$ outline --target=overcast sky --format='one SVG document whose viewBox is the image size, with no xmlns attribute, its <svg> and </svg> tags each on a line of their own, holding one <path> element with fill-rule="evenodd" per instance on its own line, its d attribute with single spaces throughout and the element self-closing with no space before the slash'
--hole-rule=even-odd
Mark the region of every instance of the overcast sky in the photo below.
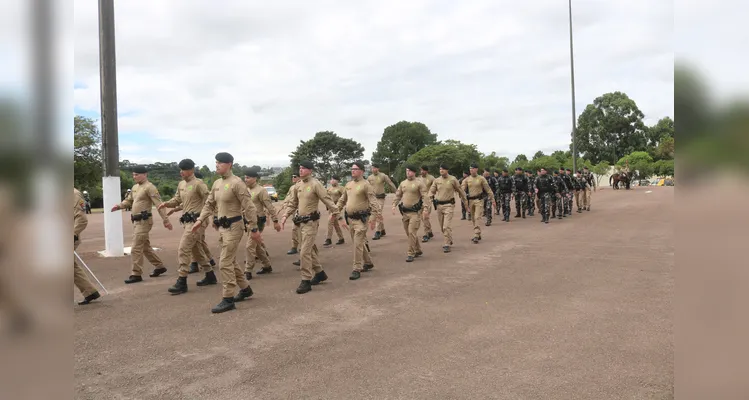
<svg viewBox="0 0 749 400">
<path fill-rule="evenodd" d="M 362 142 L 369 159 L 385 127 L 401 120 L 424 122 L 441 140 L 454 139 L 478 145 L 479 151 L 509 156 L 568 148 L 571 117 L 568 13 L 566 1 L 446 0 L 313 1 L 277 2 L 247 0 L 215 2 L 183 0 L 116 1 L 119 125 L 121 158 L 137 162 L 172 161 L 188 158 L 210 166 L 217 151 L 230 151 L 238 162 L 249 165 L 285 165 L 298 143 L 325 129 Z M 637 102 L 650 126 L 663 116 L 673 116 L 674 13 L 672 1 L 574 0 L 573 7 L 577 108 L 578 116 L 595 97 L 607 92 L 624 91 Z M 99 100 L 97 1 L 76 1 L 75 6 L 75 112 L 98 118 Z"/>
</svg>

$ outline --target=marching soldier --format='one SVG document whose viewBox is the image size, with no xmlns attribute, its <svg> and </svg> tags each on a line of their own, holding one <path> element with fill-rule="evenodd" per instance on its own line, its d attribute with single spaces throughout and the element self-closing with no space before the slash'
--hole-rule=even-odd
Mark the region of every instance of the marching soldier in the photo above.
<svg viewBox="0 0 749 400">
<path fill-rule="evenodd" d="M 528 216 L 534 216 L 536 207 L 536 202 L 535 183 L 536 177 L 531 170 L 527 170 L 525 171 L 528 181 L 528 190 L 529 188 L 527 202 Z"/>
<path fill-rule="evenodd" d="M 382 211 L 374 193 L 373 187 L 363 178 L 364 166 L 363 162 L 357 161 L 351 167 L 352 180 L 345 185 L 345 189 L 337 204 L 337 208 L 344 211 L 344 217 L 337 218 L 345 229 L 349 229 L 354 247 L 353 270 L 349 278 L 351 280 L 358 280 L 361 276 L 361 272 L 365 272 L 374 268 L 366 243 L 367 237 L 367 222 L 369 218 L 369 227 L 374 230 L 378 219 L 382 219 Z M 336 220 L 335 216 L 331 215 L 330 220 Z"/>
<path fill-rule="evenodd" d="M 189 271 L 190 274 L 201 272 L 198 264 L 199 260 L 208 259 L 211 267 L 215 267 L 215 262 L 209 249 L 205 239 L 205 228 L 196 240 L 196 244 L 193 250 Z M 178 211 L 182 211 L 182 205 L 178 205 L 166 212 L 168 217 Z M 195 176 L 196 180 L 202 181 L 199 177 L 196 170 Z"/>
<path fill-rule="evenodd" d="M 332 246 L 332 237 L 334 228 L 339 240 L 336 243 L 337 246 L 345 243 L 343 236 L 342 231 L 337 219 L 331 217 L 328 222 L 327 235 L 325 243 L 324 241 L 324 246 Z M 330 185 L 327 190 L 333 202 L 337 204 L 344 192 L 344 189 L 339 186 L 340 178 L 337 176 L 331 176 Z"/>
<path fill-rule="evenodd" d="M 494 182 L 494 187 L 491 187 L 491 183 L 490 181 L 490 186 L 492 189 L 494 193 L 494 197 L 497 204 L 499 205 L 501 204 L 501 200 L 498 189 L 498 185 L 500 177 L 500 172 L 499 170 L 495 170 L 491 173 L 493 174 Z M 496 215 L 500 215 L 500 211 L 501 213 L 500 207 L 496 207 L 495 212 Z"/>
<path fill-rule="evenodd" d="M 561 220 L 565 214 L 564 198 L 565 198 L 569 189 L 563 179 L 560 175 L 559 171 L 554 170 L 553 175 L 553 179 L 555 184 L 557 188 L 556 194 L 557 199 L 555 201 L 556 207 L 552 208 L 552 217 L 555 217 L 555 209 L 556 211 L 556 217 Z"/>
<path fill-rule="evenodd" d="M 560 169 L 560 176 L 563 180 L 567 188 L 567 191 L 564 196 L 565 215 L 571 216 L 572 205 L 574 193 L 573 184 L 573 178 L 572 174 L 571 169 Z"/>
<path fill-rule="evenodd" d="M 451 223 L 454 212 L 455 194 L 459 195 L 464 210 L 466 209 L 468 202 L 465 192 L 461 187 L 457 179 L 449 174 L 449 168 L 443 164 L 440 167 L 440 176 L 435 179 L 429 191 L 429 200 L 433 205 L 437 214 L 440 227 L 444 239 L 443 246 L 443 252 L 447 253 L 451 251 L 450 247 L 453 244 Z"/>
<path fill-rule="evenodd" d="M 74 188 L 74 203 L 73 212 L 74 222 L 73 226 L 74 240 L 74 250 L 77 250 L 80 243 L 80 236 L 83 230 L 87 227 L 88 221 L 85 202 L 80 192 Z M 89 280 L 82 268 L 78 265 L 74 255 L 74 283 L 85 299 L 77 303 L 80 305 L 86 305 L 101 297 L 98 291 Z"/>
<path fill-rule="evenodd" d="M 542 217 L 542 222 L 547 223 L 549 222 L 549 218 L 550 208 L 554 210 L 554 202 L 552 202 L 552 197 L 560 198 L 557 185 L 554 178 L 547 175 L 547 171 L 545 168 L 541 168 L 538 176 L 535 181 L 535 191 L 540 202 L 539 207 Z"/>
<path fill-rule="evenodd" d="M 321 183 L 310 175 L 315 166 L 310 161 L 304 161 L 299 164 L 299 175 L 300 179 L 294 186 L 290 196 L 286 212 L 281 221 L 282 228 L 288 217 L 296 213 L 292 221 L 300 226 L 300 261 L 302 280 L 296 291 L 299 295 L 311 291 L 312 285 L 316 285 L 328 279 L 327 275 L 318 259 L 318 250 L 314 242 L 319 226 L 320 215 L 318 208 L 320 200 L 324 203 L 330 213 L 337 218 L 339 212 L 336 206 Z"/>
<path fill-rule="evenodd" d="M 474 236 L 471 241 L 476 245 L 481 239 L 481 230 L 479 226 L 479 221 L 481 220 L 483 211 L 483 200 L 487 195 L 492 198 L 493 205 L 496 209 L 497 205 L 496 202 L 486 179 L 482 176 L 477 175 L 478 169 L 478 165 L 474 163 L 470 168 L 470 175 L 462 181 L 462 190 L 467 193 L 468 208 L 471 214 L 471 219 L 474 229 Z"/>
<path fill-rule="evenodd" d="M 395 216 L 396 207 L 400 211 L 402 218 L 403 226 L 409 240 L 409 245 L 406 262 L 412 262 L 414 258 L 423 255 L 417 235 L 422 216 L 428 215 L 429 209 L 429 203 L 427 200 L 427 189 L 422 179 L 416 179 L 417 170 L 415 166 L 410 165 L 406 167 L 406 179 L 401 183 L 396 191 L 395 198 L 393 202 L 392 212 Z"/>
<path fill-rule="evenodd" d="M 588 185 L 583 197 L 583 207 L 586 211 L 590 211 L 591 199 L 591 189 L 596 192 L 596 184 L 594 175 L 590 171 L 588 167 L 584 167 L 582 176 L 587 181 Z"/>
<path fill-rule="evenodd" d="M 287 252 L 287 256 L 288 255 L 298 254 L 299 240 L 299 226 L 295 224 L 292 230 L 292 248 Z M 299 176 L 296 174 L 292 174 L 292 184 L 284 199 L 281 210 L 285 210 L 288 206 L 288 203 L 292 192 L 295 185 L 299 180 Z M 297 262 L 295 265 L 299 265 Z"/>
<path fill-rule="evenodd" d="M 501 175 L 498 180 L 498 187 L 497 192 L 502 210 L 503 214 L 503 222 L 510 222 L 511 203 L 512 195 L 516 193 L 515 182 L 508 174 L 508 170 L 503 168 Z"/>
<path fill-rule="evenodd" d="M 587 182 L 579 170 L 578 170 L 573 180 L 573 184 L 575 188 L 575 203 L 577 207 L 577 212 L 582 213 L 583 204 L 586 192 L 590 190 Z"/>
<path fill-rule="evenodd" d="M 529 183 L 527 177 L 526 177 L 522 168 L 518 167 L 515 170 L 515 174 L 513 177 L 513 181 L 515 188 L 515 203 L 516 213 L 515 218 L 522 217 L 524 220 L 526 217 L 527 201 L 529 193 Z"/>
<path fill-rule="evenodd" d="M 160 195 L 155 185 L 148 181 L 147 172 L 145 166 L 135 166 L 132 173 L 135 184 L 123 202 L 114 206 L 110 211 L 114 212 L 122 209 L 132 208 L 131 219 L 134 226 L 133 233 L 133 242 L 131 247 L 132 273 L 125 281 L 126 285 L 142 281 L 142 267 L 144 255 L 155 268 L 149 276 L 156 278 L 167 271 L 162 261 L 150 245 L 149 233 L 153 226 L 152 209 L 155 205 L 157 207 L 162 203 Z M 163 225 L 170 230 L 174 229 L 165 211 L 162 207 L 158 212 L 163 221 Z"/>
<path fill-rule="evenodd" d="M 179 206 L 183 211 L 180 221 L 184 228 L 178 251 L 179 276 L 175 285 L 169 288 L 168 292 L 176 295 L 188 292 L 187 280 L 192 257 L 197 256 L 197 260 L 205 274 L 204 280 L 196 282 L 197 286 L 215 285 L 217 281 L 213 268 L 208 259 L 200 250 L 199 239 L 205 235 L 205 227 L 200 228 L 196 233 L 192 233 L 192 227 L 198 218 L 209 193 L 208 187 L 205 183 L 194 176 L 195 163 L 189 159 L 185 159 L 179 162 L 180 174 L 183 179 L 179 183 L 175 195 L 172 199 L 159 205 L 158 210 Z"/>
<path fill-rule="evenodd" d="M 198 219 L 191 229 L 194 233 L 199 231 L 210 215 L 213 215 L 213 228 L 219 231 L 220 237 L 221 252 L 219 262 L 219 267 L 223 289 L 221 302 L 211 309 L 211 313 L 221 313 L 236 309 L 235 303 L 246 299 L 252 296 L 253 292 L 242 270 L 236 260 L 236 254 L 245 231 L 249 229 L 250 239 L 262 243 L 262 239 L 257 224 L 257 212 L 245 183 L 231 172 L 234 159 L 232 155 L 226 152 L 216 153 L 216 172 L 221 177 L 214 182 Z M 235 294 L 237 286 L 240 290 Z"/>
<path fill-rule="evenodd" d="M 488 197 L 484 198 L 484 215 L 486 219 L 486 226 L 490 226 L 492 221 L 493 214 L 492 207 L 492 201 L 493 195 Z M 492 191 L 492 193 L 496 193 L 497 187 L 497 183 L 496 179 L 492 176 L 491 171 L 487 168 L 485 168 L 483 174 L 484 178 L 486 179 L 489 186 Z"/>
<path fill-rule="evenodd" d="M 257 211 L 258 227 L 259 232 L 262 233 L 269 217 L 272 220 L 274 228 L 278 233 L 281 230 L 271 198 L 266 189 L 257 183 L 259 176 L 256 170 L 247 170 L 244 174 L 244 181 L 246 185 L 254 206 Z M 264 243 L 248 239 L 246 245 L 245 278 L 251 281 L 257 258 L 261 262 L 263 266 L 261 270 L 257 272 L 257 275 L 267 274 L 272 272 L 271 261 Z"/>
<path fill-rule="evenodd" d="M 394 192 L 396 188 L 390 177 L 385 174 L 380 173 L 378 164 L 372 164 L 372 173 L 367 177 L 367 181 L 373 186 L 376 197 L 382 209 L 384 209 L 386 195 L 385 190 L 385 184 L 389 185 Z M 372 239 L 374 240 L 378 240 L 386 234 L 384 224 L 384 219 L 377 222 L 377 225 L 375 233 Z"/>
<path fill-rule="evenodd" d="M 422 242 L 427 242 L 434 237 L 431 225 L 430 216 L 431 211 L 427 211 L 427 214 L 423 217 L 424 235 L 422 238 Z M 429 191 L 435 179 L 428 171 L 428 166 L 422 164 L 420 174 L 421 174 L 420 178 L 424 183 L 427 191 Z"/>
<path fill-rule="evenodd" d="M 467 205 L 462 203 L 461 202 L 461 207 L 462 215 L 461 220 L 466 220 L 467 218 L 466 214 L 467 212 Z M 464 170 L 462 178 L 461 177 L 458 181 L 462 188 L 462 183 L 469 175 L 470 177 L 470 172 Z"/>
</svg>

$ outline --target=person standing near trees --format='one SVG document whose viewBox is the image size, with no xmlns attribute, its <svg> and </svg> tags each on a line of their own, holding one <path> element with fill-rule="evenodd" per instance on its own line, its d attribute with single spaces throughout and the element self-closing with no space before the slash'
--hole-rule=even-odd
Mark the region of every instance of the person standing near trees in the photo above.
<svg viewBox="0 0 749 400">
<path fill-rule="evenodd" d="M 155 268 L 149 276 L 157 277 L 168 271 L 163 262 L 151 247 L 149 235 L 153 225 L 152 210 L 154 206 L 158 207 L 162 203 L 160 194 L 155 185 L 148 181 L 147 170 L 144 166 L 135 166 L 132 173 L 135 184 L 122 203 L 112 206 L 111 213 L 122 209 L 132 208 L 131 219 L 134 226 L 133 231 L 133 242 L 131 247 L 132 273 L 125 281 L 126 285 L 142 281 L 142 267 L 144 255 Z M 165 211 L 162 207 L 158 212 L 163 221 L 163 226 L 170 230 L 174 229 Z"/>
<path fill-rule="evenodd" d="M 434 237 L 431 225 L 430 216 L 430 211 L 427 212 L 423 219 L 424 231 L 424 235 L 422 238 L 422 242 L 427 242 Z M 420 174 L 421 174 L 420 178 L 424 183 L 427 191 L 429 191 L 435 179 L 428 171 L 428 166 L 422 164 Z"/>
<path fill-rule="evenodd" d="M 384 207 L 386 195 L 385 190 L 385 184 L 388 184 L 395 192 L 396 187 L 390 177 L 385 174 L 381 173 L 377 164 L 372 164 L 372 173 L 367 177 L 367 181 L 374 187 L 375 196 L 383 209 Z M 384 220 L 382 221 L 378 221 L 375 233 L 372 239 L 377 240 L 386 235 L 385 231 Z"/>
<path fill-rule="evenodd" d="M 547 175 L 547 170 L 544 168 L 540 168 L 538 177 L 535 181 L 535 192 L 539 201 L 539 209 L 541 213 L 543 223 L 548 223 L 549 219 L 550 211 L 555 209 L 556 198 L 560 198 L 559 190 L 554 178 Z"/>
<path fill-rule="evenodd" d="M 393 203 L 392 210 L 394 216 L 397 207 L 402 215 L 403 226 L 408 238 L 409 245 L 406 262 L 413 262 L 414 258 L 423 255 L 417 235 L 422 216 L 427 215 L 429 208 L 429 204 L 427 196 L 427 189 L 422 179 L 416 179 L 417 170 L 415 166 L 409 165 L 406 168 L 406 179 L 399 186 L 396 191 Z"/>
<path fill-rule="evenodd" d="M 440 167 L 440 176 L 434 180 L 434 182 L 429 190 L 429 200 L 433 205 L 437 214 L 440 228 L 444 238 L 443 247 L 443 252 L 447 253 L 451 251 L 450 246 L 453 246 L 451 222 L 454 213 L 455 195 L 458 194 L 464 211 L 468 202 L 466 195 L 455 177 L 449 175 L 449 169 L 444 163 Z"/>
<path fill-rule="evenodd" d="M 277 218 L 277 214 L 270 197 L 266 189 L 257 183 L 259 176 L 258 171 L 251 169 L 244 171 L 244 181 L 247 186 L 250 196 L 257 211 L 258 225 L 258 229 L 261 235 L 269 217 L 272 220 L 274 229 L 278 232 L 282 229 Z M 262 269 L 256 273 L 258 275 L 267 274 L 272 272 L 271 261 L 264 243 L 248 239 L 246 245 L 245 278 L 251 281 L 257 258 L 263 265 Z"/>
<path fill-rule="evenodd" d="M 582 176 L 586 181 L 588 185 L 583 196 L 583 207 L 586 211 L 590 211 L 591 199 L 591 188 L 594 192 L 596 190 L 596 186 L 595 177 L 589 169 L 589 168 L 584 166 Z"/>
<path fill-rule="evenodd" d="M 481 239 L 481 229 L 479 223 L 482 217 L 483 209 L 483 200 L 486 196 L 490 196 L 494 207 L 497 207 L 496 201 L 489 185 L 485 178 L 477 174 L 479 165 L 475 163 L 470 166 L 470 175 L 463 180 L 462 185 L 462 190 L 467 193 L 468 207 L 474 229 L 474 236 L 471 241 L 477 245 Z"/>
<path fill-rule="evenodd" d="M 528 216 L 534 216 L 536 207 L 536 202 L 535 183 L 536 177 L 534 175 L 532 170 L 526 170 L 525 173 L 528 180 L 528 195 L 527 202 Z"/>
</svg>

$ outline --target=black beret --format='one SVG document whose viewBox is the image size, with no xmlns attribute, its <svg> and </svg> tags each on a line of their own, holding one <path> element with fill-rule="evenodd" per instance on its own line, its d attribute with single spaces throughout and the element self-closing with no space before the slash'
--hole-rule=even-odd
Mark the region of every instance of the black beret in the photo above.
<svg viewBox="0 0 749 400">
<path fill-rule="evenodd" d="M 446 164 L 442 163 L 444 164 L 440 164 L 439 168 L 442 169 L 449 170 L 449 168 Z"/>
<path fill-rule="evenodd" d="M 548 170 L 544 167 L 540 167 L 542 168 L 539 168 L 539 172 L 541 170 L 546 171 Z"/>
<path fill-rule="evenodd" d="M 359 161 L 356 161 L 352 163 L 352 166 L 356 166 L 360 169 L 364 170 L 365 166 L 364 166 L 363 162 Z"/>
<path fill-rule="evenodd" d="M 313 170 L 314 168 L 314 164 L 311 162 L 306 160 L 301 162 L 300 161 L 299 166 L 302 168 Z"/>
<path fill-rule="evenodd" d="M 216 154 L 215 158 L 217 162 L 224 163 L 233 163 L 234 159 L 234 157 L 230 154 L 226 152 L 221 152 L 217 154 Z"/>
<path fill-rule="evenodd" d="M 477 163 L 472 163 L 470 166 L 471 169 L 475 169 L 474 168 L 476 169 L 479 168 Z"/>
<path fill-rule="evenodd" d="M 244 171 L 244 175 L 248 177 L 254 178 L 258 178 L 259 176 L 258 172 L 253 169 L 245 169 Z"/>
<path fill-rule="evenodd" d="M 334 180 L 340 181 L 340 177 L 336 175 L 333 175 L 331 178 Z"/>
<path fill-rule="evenodd" d="M 492 171 L 488 168 L 484 168 L 484 171 L 486 172 L 490 172 Z"/>
<path fill-rule="evenodd" d="M 379 164 L 375 163 L 372 163 L 371 166 L 373 168 L 378 168 L 379 170 Z"/>
<path fill-rule="evenodd" d="M 583 169 L 589 169 L 586 165 Z"/>
<path fill-rule="evenodd" d="M 505 168 L 501 170 L 503 171 L 502 172 L 506 173 L 509 171 L 507 170 L 509 169 Z"/>
<path fill-rule="evenodd" d="M 414 165 L 410 164 L 405 166 L 406 169 L 409 170 L 413 172 L 417 172 L 417 169 Z"/>
<path fill-rule="evenodd" d="M 555 170 L 554 169 L 553 174 L 558 175 L 559 173 L 559 171 Z"/>
<path fill-rule="evenodd" d="M 138 166 L 133 167 L 132 171 L 135 173 L 142 174 L 147 173 L 147 170 L 145 166 L 141 165 L 136 165 Z"/>
<path fill-rule="evenodd" d="M 428 166 L 424 165 L 423 166 L 422 164 L 421 169 L 428 172 L 429 170 Z"/>
<path fill-rule="evenodd" d="M 567 168 L 566 171 L 572 172 L 571 169 Z"/>
<path fill-rule="evenodd" d="M 187 170 L 194 169 L 195 165 L 195 163 L 190 159 L 184 159 L 180 161 L 178 165 L 181 170 Z"/>
<path fill-rule="evenodd" d="M 515 171 L 523 171 L 523 168 L 519 167 L 517 167 L 516 166 Z"/>
<path fill-rule="evenodd" d="M 297 178 L 300 176 L 297 174 L 292 174 L 292 178 Z"/>
<path fill-rule="evenodd" d="M 464 171 L 463 174 L 468 175 L 470 175 L 470 171 Z"/>
</svg>

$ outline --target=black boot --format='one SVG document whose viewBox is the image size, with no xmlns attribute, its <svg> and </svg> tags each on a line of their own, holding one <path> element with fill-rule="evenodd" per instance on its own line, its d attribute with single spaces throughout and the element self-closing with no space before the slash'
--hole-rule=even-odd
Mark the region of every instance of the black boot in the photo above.
<svg viewBox="0 0 749 400">
<path fill-rule="evenodd" d="M 197 262 L 192 262 L 189 267 L 189 272 L 190 274 L 199 272 L 199 267 Z"/>
<path fill-rule="evenodd" d="M 97 299 L 101 297 L 99 292 L 97 291 L 85 297 L 83 301 L 78 302 L 79 305 L 86 305 L 91 303 L 92 301 Z"/>
<path fill-rule="evenodd" d="M 213 313 L 221 313 L 232 310 L 236 309 L 236 307 L 234 303 L 234 298 L 232 297 L 224 297 L 220 303 L 211 309 L 212 314 Z"/>
<path fill-rule="evenodd" d="M 451 251 L 449 246 L 443 246 L 443 252 L 445 253 L 449 253 Z"/>
<path fill-rule="evenodd" d="M 308 292 L 312 289 L 310 280 L 302 280 L 300 284 L 296 290 L 296 293 L 301 294 L 307 293 Z"/>
<path fill-rule="evenodd" d="M 143 280 L 141 276 L 131 275 L 129 278 L 124 281 L 126 284 L 130 284 L 138 282 L 140 282 Z"/>
<path fill-rule="evenodd" d="M 238 293 L 238 294 L 233 297 L 233 301 L 236 302 L 244 301 L 247 298 L 251 297 L 253 295 L 253 291 L 249 285 L 245 289 L 241 289 Z"/>
<path fill-rule="evenodd" d="M 358 271 L 352 271 L 349 278 L 351 280 L 356 280 L 360 278 L 361 277 L 361 273 Z"/>
<path fill-rule="evenodd" d="M 381 236 L 381 232 L 380 231 L 376 231 L 372 239 L 373 240 L 380 240 Z"/>
<path fill-rule="evenodd" d="M 300 260 L 298 260 L 292 263 L 292 264 L 296 266 L 300 266 Z"/>
<path fill-rule="evenodd" d="M 272 266 L 267 266 L 269 267 L 262 267 L 262 269 L 255 274 L 259 275 L 264 274 L 268 274 L 272 272 Z"/>
<path fill-rule="evenodd" d="M 172 287 L 168 288 L 168 292 L 174 295 L 185 293 L 188 291 L 187 281 L 187 277 L 178 277 L 176 282 Z"/>
<path fill-rule="evenodd" d="M 298 252 L 297 248 L 291 248 L 287 253 L 287 255 L 291 255 L 299 253 Z"/>
<path fill-rule="evenodd" d="M 215 275 L 214 271 L 210 271 L 205 274 L 205 275 L 204 279 L 196 282 L 197 287 L 198 286 L 202 286 L 213 285 L 217 284 L 217 279 Z"/>
<path fill-rule="evenodd" d="M 364 272 L 370 271 L 370 270 L 374 268 L 374 264 L 370 263 L 364 263 L 362 267 L 363 267 Z"/>
<path fill-rule="evenodd" d="M 381 232 L 381 236 L 383 237 L 386 236 L 386 231 L 383 229 Z"/>
<path fill-rule="evenodd" d="M 332 243 L 331 239 L 326 239 L 323 245 L 324 246 L 331 246 L 332 244 Z"/>
<path fill-rule="evenodd" d="M 522 213 L 522 218 L 525 219 L 526 218 L 526 214 L 524 210 Z"/>
<path fill-rule="evenodd" d="M 252 273 L 248 271 L 246 271 L 245 274 L 245 279 L 247 280 L 251 280 L 252 278 Z"/>
<path fill-rule="evenodd" d="M 344 239 L 342 238 L 340 238 L 336 243 L 336 245 L 341 245 L 345 243 Z"/>
<path fill-rule="evenodd" d="M 157 268 L 153 270 L 151 274 L 148 276 L 153 277 L 157 277 L 163 274 L 167 271 L 167 268 L 163 267 L 159 268 Z"/>
<path fill-rule="evenodd" d="M 428 242 L 430 238 L 429 237 L 428 235 L 424 235 L 422 238 L 422 242 Z"/>
<path fill-rule="evenodd" d="M 210 263 L 211 266 L 215 266 L 216 264 L 213 258 L 212 260 L 211 258 Z"/>
<path fill-rule="evenodd" d="M 328 277 L 324 270 L 315 274 L 311 281 L 310 282 L 311 285 L 318 285 L 322 282 L 328 279 Z"/>
</svg>

